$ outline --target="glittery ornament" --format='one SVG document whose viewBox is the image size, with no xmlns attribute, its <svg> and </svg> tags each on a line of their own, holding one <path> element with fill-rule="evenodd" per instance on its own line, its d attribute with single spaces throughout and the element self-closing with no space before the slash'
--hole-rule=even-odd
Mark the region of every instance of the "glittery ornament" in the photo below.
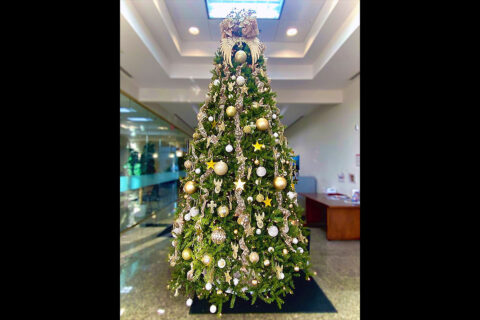
<svg viewBox="0 0 480 320">
<path fill-rule="evenodd" d="M 231 152 L 233 151 L 233 146 L 229 144 L 225 147 L 225 150 L 230 153 Z"/>
<path fill-rule="evenodd" d="M 192 217 L 196 217 L 194 216 L 198 215 L 199 212 L 199 208 L 197 207 L 192 207 L 189 212 L 189 213 Z"/>
<path fill-rule="evenodd" d="M 227 216 L 229 212 L 229 210 L 227 206 L 223 205 L 219 207 L 218 206 L 217 212 L 220 217 L 222 217 L 222 218 Z"/>
<path fill-rule="evenodd" d="M 252 280 L 252 285 L 256 286 L 258 283 L 259 282 L 255 279 Z"/>
<path fill-rule="evenodd" d="M 270 261 L 267 259 L 268 260 L 264 260 L 264 266 L 269 266 L 270 265 Z"/>
<path fill-rule="evenodd" d="M 198 174 L 202 173 L 201 172 L 201 170 L 202 169 L 199 168 L 195 169 L 195 173 Z"/>
<path fill-rule="evenodd" d="M 286 255 L 288 254 L 288 251 L 285 247 L 282 251 L 283 254 Z"/>
<path fill-rule="evenodd" d="M 189 160 L 185 161 L 184 164 L 185 168 L 190 169 L 192 167 L 193 163 Z"/>
<path fill-rule="evenodd" d="M 211 123 L 214 119 L 212 116 L 209 116 L 208 119 Z"/>
<path fill-rule="evenodd" d="M 226 112 L 227 116 L 231 117 L 235 116 L 235 115 L 237 111 L 235 107 L 231 106 L 229 106 L 228 108 L 227 106 Z"/>
<path fill-rule="evenodd" d="M 226 234 L 224 230 L 220 227 L 219 227 L 212 232 L 211 237 L 212 241 L 216 244 L 220 244 L 224 242 L 226 238 Z"/>
<path fill-rule="evenodd" d="M 277 236 L 279 231 L 277 227 L 273 225 L 267 228 L 268 233 L 271 237 L 275 237 Z"/>
<path fill-rule="evenodd" d="M 256 197 L 256 201 L 259 202 L 263 202 L 264 200 L 264 196 L 262 194 L 258 194 Z"/>
<path fill-rule="evenodd" d="M 256 109 L 256 108 L 260 107 L 259 106 L 258 102 L 254 101 L 253 103 L 252 101 L 252 108 Z"/>
<path fill-rule="evenodd" d="M 238 76 L 236 80 L 237 85 L 242 86 L 244 83 L 245 85 L 245 78 L 242 76 Z"/>
<path fill-rule="evenodd" d="M 298 239 L 297 238 L 293 238 L 292 242 L 293 244 L 297 244 L 298 243 Z"/>
<path fill-rule="evenodd" d="M 256 172 L 257 176 L 262 177 L 266 175 L 266 169 L 263 167 L 258 167 L 256 170 Z"/>
<path fill-rule="evenodd" d="M 247 134 L 251 133 L 252 130 L 250 126 L 245 126 L 243 129 L 244 133 L 248 133 Z"/>
<path fill-rule="evenodd" d="M 184 216 L 185 221 L 189 221 L 191 218 L 190 214 L 189 213 Z"/>
<path fill-rule="evenodd" d="M 217 264 L 219 268 L 224 268 L 226 266 L 226 262 L 223 258 L 219 260 Z"/>
<path fill-rule="evenodd" d="M 202 263 L 207 266 L 210 265 L 211 261 L 212 261 L 212 257 L 208 254 L 205 254 L 202 258 Z"/>
<path fill-rule="evenodd" d="M 190 260 L 192 258 L 193 254 L 192 250 L 189 248 L 185 248 L 182 252 L 182 258 L 185 260 Z"/>
<path fill-rule="evenodd" d="M 250 262 L 255 263 L 259 261 L 259 257 L 258 253 L 253 251 L 253 252 L 250 253 L 249 258 Z"/>
</svg>

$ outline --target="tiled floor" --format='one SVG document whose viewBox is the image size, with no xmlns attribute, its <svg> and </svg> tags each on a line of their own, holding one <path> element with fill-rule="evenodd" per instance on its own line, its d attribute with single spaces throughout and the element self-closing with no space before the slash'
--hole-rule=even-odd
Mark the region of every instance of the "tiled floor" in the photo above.
<svg viewBox="0 0 480 320">
<path fill-rule="evenodd" d="M 170 269 L 167 259 L 167 254 L 172 238 L 155 236 L 166 227 L 144 227 L 138 226 L 121 234 L 121 287 L 125 293 L 121 293 L 121 319 L 217 319 L 215 315 L 189 315 L 189 309 L 185 304 L 185 298 L 181 296 L 174 298 L 166 288 L 167 282 L 170 276 Z M 333 319 L 360 319 L 360 241 L 326 241 L 324 230 L 316 228 L 311 231 L 311 261 L 314 271 L 318 272 L 314 278 L 339 313 L 296 313 L 284 314 L 280 313 L 270 314 L 223 314 L 222 319 Z"/>
</svg>

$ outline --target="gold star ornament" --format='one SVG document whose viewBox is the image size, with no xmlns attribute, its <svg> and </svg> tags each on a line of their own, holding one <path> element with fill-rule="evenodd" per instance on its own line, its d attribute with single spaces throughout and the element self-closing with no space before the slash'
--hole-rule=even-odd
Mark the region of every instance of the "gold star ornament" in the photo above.
<svg viewBox="0 0 480 320">
<path fill-rule="evenodd" d="M 254 148 L 254 152 L 258 150 L 262 150 L 261 149 L 263 145 L 264 144 L 259 144 L 258 139 L 256 143 L 257 144 L 252 145 Z"/>
<path fill-rule="evenodd" d="M 247 182 L 242 182 L 241 179 L 240 177 L 238 181 L 234 181 L 235 186 L 235 190 L 241 189 L 239 190 L 244 190 L 244 184 Z"/>
<path fill-rule="evenodd" d="M 269 199 L 268 195 L 265 200 L 263 202 L 265 203 L 265 207 L 266 207 L 270 206 L 271 208 L 271 200 L 273 199 Z"/>
<path fill-rule="evenodd" d="M 214 161 L 213 163 L 213 159 L 211 160 L 209 161 L 211 162 L 206 162 L 207 168 L 207 169 L 212 168 L 213 170 L 215 163 Z"/>
<path fill-rule="evenodd" d="M 228 271 L 226 272 L 225 273 L 225 280 L 230 286 L 230 280 L 231 282 L 232 278 L 229 273 L 229 271 Z"/>
</svg>

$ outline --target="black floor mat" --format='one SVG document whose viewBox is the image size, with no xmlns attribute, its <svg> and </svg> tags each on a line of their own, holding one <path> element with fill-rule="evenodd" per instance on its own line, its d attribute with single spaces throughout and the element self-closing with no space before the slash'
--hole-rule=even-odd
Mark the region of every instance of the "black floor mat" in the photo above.
<svg viewBox="0 0 480 320">
<path fill-rule="evenodd" d="M 304 275 L 294 278 L 295 289 L 293 290 L 293 294 L 288 294 L 282 298 L 285 302 L 280 310 L 276 302 L 268 304 L 258 298 L 254 305 L 251 305 L 251 300 L 248 301 L 238 297 L 235 302 L 234 308 L 230 309 L 229 303 L 225 303 L 222 307 L 222 314 L 258 313 L 334 313 L 338 312 L 312 277 L 310 281 L 305 280 Z M 196 296 L 190 309 L 190 314 L 205 314 L 209 313 L 210 303 L 206 300 L 199 300 Z"/>
</svg>

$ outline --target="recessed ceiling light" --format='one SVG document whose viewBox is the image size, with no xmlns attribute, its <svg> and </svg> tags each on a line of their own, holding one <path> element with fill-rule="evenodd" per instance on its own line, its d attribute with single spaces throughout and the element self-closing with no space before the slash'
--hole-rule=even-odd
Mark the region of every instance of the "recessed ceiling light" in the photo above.
<svg viewBox="0 0 480 320">
<path fill-rule="evenodd" d="M 209 19 L 222 19 L 226 17 L 230 12 L 233 8 L 240 9 L 244 9 L 248 10 L 251 9 L 255 11 L 255 16 L 259 19 L 279 19 L 281 12 L 283 8 L 284 0 L 232 0 L 228 1 L 222 0 L 206 0 L 208 16 Z"/>
<path fill-rule="evenodd" d="M 288 30 L 287 28 L 286 35 L 290 37 L 295 36 L 298 32 L 299 31 L 295 28 L 289 28 Z"/>
<path fill-rule="evenodd" d="M 154 120 L 150 118 L 138 117 L 130 117 L 126 118 L 130 121 L 137 122 L 145 122 L 152 121 Z"/>
<path fill-rule="evenodd" d="M 127 113 L 136 112 L 136 110 L 132 108 L 120 107 L 120 113 Z"/>
<path fill-rule="evenodd" d="M 195 35 L 199 34 L 199 29 L 196 27 L 193 26 L 189 28 L 189 32 L 193 35 Z"/>
</svg>

